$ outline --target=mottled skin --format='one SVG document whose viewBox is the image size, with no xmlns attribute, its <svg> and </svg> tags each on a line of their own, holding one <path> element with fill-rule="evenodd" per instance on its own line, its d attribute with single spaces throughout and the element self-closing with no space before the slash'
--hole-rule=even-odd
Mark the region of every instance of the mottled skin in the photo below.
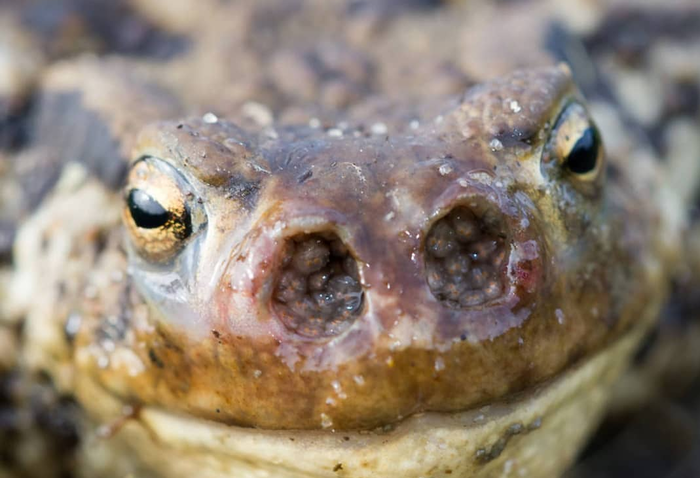
<svg viewBox="0 0 700 478">
<path fill-rule="evenodd" d="M 655 212 L 646 216 L 633 210 L 625 195 L 607 194 L 600 184 L 577 184 L 575 177 L 542 171 L 542 158 L 551 128 L 563 108 L 578 97 L 566 69 L 552 68 L 516 74 L 467 92 L 456 104 L 446 105 L 441 121 L 424 120 L 424 126 L 403 134 L 330 137 L 327 132 L 307 128 L 282 129 L 276 139 L 247 132 L 224 122 L 208 124 L 200 120 L 156 124 L 142 132 L 133 158 L 163 158 L 183 175 L 207 220 L 172 262 L 154 265 L 133 252 L 132 273 L 138 290 L 156 303 L 147 308 L 146 331 L 134 326 L 126 337 L 115 340 L 85 363 L 107 386 L 122 396 L 230 423 L 267 428 L 318 428 L 325 415 L 335 429 L 375 428 L 422 410 L 458 411 L 539 383 L 586 354 L 600 348 L 636 323 L 649 303 L 626 291 L 637 290 L 646 300 L 658 293 L 657 272 L 639 258 L 651 254 Z M 350 329 L 338 337 L 307 338 L 286 329 L 270 306 L 271 283 L 279 272 L 280 247 L 286 236 L 328 230 L 337 232 L 359 263 L 365 295 L 365 308 Z M 450 309 L 433 297 L 425 279 L 424 238 L 433 221 L 459 204 L 486 203 L 501 217 L 509 239 L 506 295 L 483 306 Z M 101 357 L 110 357 L 113 347 L 133 350 L 144 364 L 144 372 L 127 378 L 119 365 L 99 367 Z M 78 333 L 77 347 L 99 347 L 104 326 L 97 317 L 93 326 Z M 135 293 L 126 309 L 137 310 L 143 300 Z M 528 114 L 512 112 L 510 102 L 520 103 Z M 496 152 L 488 144 L 499 137 L 504 147 Z M 438 171 L 442 164 L 450 165 L 448 175 Z M 618 267 L 605 267 L 613 256 Z M 239 198 L 231 192 L 249 190 Z"/>
<path fill-rule="evenodd" d="M 653 156 L 623 113 L 624 130 L 601 129 L 603 142 L 610 145 L 593 174 L 574 175 L 558 156 L 557 126 L 569 107 L 586 103 L 563 59 L 579 72 L 578 62 L 529 45 L 537 44 L 553 7 L 541 3 L 505 51 L 497 33 L 521 20 L 519 5 L 494 7 L 476 2 L 447 12 L 417 12 L 389 6 L 350 14 L 343 3 L 222 5 L 204 1 L 192 16 L 152 17 L 180 36 L 199 32 L 187 53 L 161 64 L 119 58 L 78 60 L 52 66 L 41 79 L 34 144 L 17 154 L 34 155 L 61 180 L 21 231 L 15 253 L 17 271 L 6 316 L 26 318 L 26 368 L 47 371 L 60 391 L 73 394 L 96 423 L 112 425 L 116 437 L 127 416 L 123 439 L 141 453 L 111 473 L 133 471 L 174 477 L 170 466 L 151 457 L 161 445 L 138 426 L 164 441 L 171 431 L 161 413 L 221 436 L 184 449 L 209 451 L 214 464 L 202 472 L 207 476 L 251 476 L 258 469 L 289 476 L 389 476 L 382 456 L 409 456 L 456 423 L 471 431 L 473 412 L 488 404 L 517 403 L 516 411 L 488 417 L 490 428 L 447 437 L 442 449 L 428 453 L 457 476 L 490 476 L 513 456 L 526 462 L 527 450 L 561 440 L 559 459 L 531 464 L 533 475 L 548 476 L 565 468 L 600 412 L 611 383 L 665 301 L 680 244 L 683 214 L 674 214 L 686 198 L 669 190 L 667 172 Z M 334 232 L 357 263 L 363 294 L 363 306 L 346 329 L 322 337 L 288 328 L 273 304 L 286 239 L 295 235 Z M 498 275 L 504 288 L 500 295 L 474 306 L 451 307 L 431 294 L 426 271 L 426 238 L 435 224 L 458 205 L 492 218 L 507 247 Z M 145 159 L 175 180 L 193 223 L 174 250 L 158 255 L 140 249 L 142 237 L 125 200 L 133 189 L 163 188 L 133 173 Z M 247 427 L 262 429 L 263 443 L 289 445 L 278 454 L 296 453 L 287 440 L 311 444 L 316 457 L 297 464 L 230 447 L 233 459 L 218 444 L 259 436 Z M 605 97 L 590 78 L 576 77 L 593 100 L 594 117 Z M 407 464 L 402 476 L 440 476 L 448 470 Z M 558 414 L 573 403 L 578 426 L 568 429 Z M 344 456 L 345 468 L 325 464 L 337 454 Z M 134 2 L 148 16 L 156 2 Z M 335 432 L 347 433 L 349 444 L 337 444 Z M 200 462 L 183 454 L 183 470 Z M 32 303 L 33 290 L 45 291 L 45 298 Z M 118 438 L 111 448 L 114 457 L 123 452 Z M 316 45 L 331 34 L 335 44 L 325 47 Z"/>
</svg>

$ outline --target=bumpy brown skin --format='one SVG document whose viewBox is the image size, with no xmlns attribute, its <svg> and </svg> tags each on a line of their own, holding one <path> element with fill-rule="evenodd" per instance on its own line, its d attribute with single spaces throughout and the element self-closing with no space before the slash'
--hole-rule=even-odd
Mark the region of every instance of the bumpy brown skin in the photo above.
<svg viewBox="0 0 700 478">
<path fill-rule="evenodd" d="M 211 124 L 198 120 L 155 124 L 141 134 L 134 158 L 157 157 L 173 165 L 185 178 L 209 219 L 172 262 L 154 265 L 132 252 L 131 278 L 95 296 L 101 314 L 86 317 L 76 340 L 78 362 L 114 393 L 136 403 L 153 404 L 226 423 L 276 429 L 364 429 L 387 425 L 419 411 L 459 411 L 524 389 L 553 376 L 568 365 L 605 346 L 634 325 L 652 298 L 660 294 L 657 273 L 641 260 L 651 254 L 655 213 L 632 210 L 637 202 L 600 186 L 578 184 L 575 178 L 543 173 L 542 156 L 551 128 L 563 106 L 579 98 L 565 67 L 519 72 L 468 91 L 456 104 L 447 104 L 438 118 L 419 118 L 420 128 L 387 135 L 345 133 L 340 139 L 310 128 L 280 129 L 277 138 L 222 122 Z M 269 303 L 284 238 L 298 233 L 335 231 L 359 262 L 365 304 L 351 328 L 336 337 L 304 337 L 285 328 Z M 507 293 L 481 306 L 453 309 L 435 299 L 427 285 L 424 258 L 424 238 L 432 223 L 458 205 L 492 204 L 502 218 L 508 237 Z M 144 367 L 134 374 L 118 359 L 127 349 Z M 116 315 L 123 323 L 123 334 L 109 335 Z M 155 285 L 168 273 L 169 293 Z M 495 137 L 504 146 L 497 151 L 489 144 Z M 513 112 L 513 100 L 528 114 Z M 182 297 L 172 304 L 172 293 Z"/>
<path fill-rule="evenodd" d="M 660 202 L 663 180 L 644 143 L 623 128 L 603 128 L 610 174 L 587 182 L 546 161 L 552 129 L 566 104 L 582 100 L 568 73 L 543 47 L 548 13 L 530 3 L 493 6 L 476 2 L 454 11 L 437 9 L 420 16 L 391 2 L 351 9 L 345 2 L 197 2 L 192 15 L 151 18 L 196 39 L 187 54 L 165 63 L 89 58 L 53 66 L 43 79 L 37 108 L 42 118 L 32 151 L 57 168 L 76 160 L 103 183 L 76 175 L 75 163 L 62 172 L 59 187 L 25 228 L 17 248 L 17 267 L 33 286 L 21 312 L 27 314 L 25 362 L 35 369 L 49 371 L 61 391 L 73 393 L 97 421 L 110 421 L 123 403 L 132 416 L 143 406 L 144 416 L 126 426 L 147 426 L 163 411 L 209 419 L 175 422 L 212 431 L 200 460 L 267 470 L 276 461 L 230 445 L 240 435 L 256 440 L 257 432 L 232 425 L 265 428 L 267 444 L 310 439 L 321 458 L 298 469 L 317 467 L 322 476 L 338 471 L 325 463 L 341 451 L 361 463 L 379 441 L 391 447 L 408 437 L 390 458 L 421 450 L 431 431 L 460 426 L 441 459 L 469 442 L 478 455 L 460 456 L 462 474 L 495 472 L 512 426 L 544 423 L 542 433 L 527 438 L 551 443 L 568 436 L 560 462 L 542 465 L 544 470 L 562 470 L 603 404 L 600 389 L 594 399 L 571 391 L 612 380 L 568 379 L 592 363 L 610 359 L 606 353 L 616 349 L 614 376 L 641 333 L 655 316 L 668 286 L 668 250 L 677 247 L 678 226 L 666 217 L 675 208 Z M 303 335 L 287 327 L 272 303 L 286 239 L 296 234 L 333 231 L 345 242 L 359 265 L 364 305 L 347 330 L 325 336 Z M 507 292 L 483 305 L 451 308 L 431 295 L 426 271 L 426 240 L 431 227 L 458 205 L 494 212 L 508 248 L 505 266 L 499 271 Z M 136 241 L 119 223 L 121 177 L 130 154 L 133 163 L 146 156 L 171 165 L 186 187 L 197 228 L 172 261 L 156 262 L 136 250 Z M 505 416 L 492 431 L 492 416 L 482 427 L 469 417 L 452 420 L 459 412 L 498 400 L 532 396 L 556 382 L 557 397 Z M 319 429 L 350 430 L 395 427 L 396 434 L 353 434 L 363 445 L 335 443 L 335 435 Z M 573 432 L 540 412 L 568 416 L 562 410 L 585 411 L 585 422 Z M 74 210 L 89 206 L 95 217 L 76 215 Z M 145 13 L 155 1 L 133 1 Z M 160 441 L 151 440 L 145 450 L 160 450 Z M 64 117 L 80 116 L 77 129 Z M 194 119 L 151 122 L 184 115 Z M 434 473 L 415 466 L 416 477 Z M 282 446 L 293 459 L 298 448 Z M 166 425 L 154 433 L 168 439 Z M 38 288 L 44 295 L 35 302 L 31 296 Z M 212 109 L 223 119 L 202 114 Z"/>
</svg>

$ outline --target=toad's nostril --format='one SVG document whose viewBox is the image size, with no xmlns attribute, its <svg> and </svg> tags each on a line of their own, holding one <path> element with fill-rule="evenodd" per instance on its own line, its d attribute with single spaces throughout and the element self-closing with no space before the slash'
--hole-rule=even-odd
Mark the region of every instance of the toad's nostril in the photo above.
<svg viewBox="0 0 700 478">
<path fill-rule="evenodd" d="M 273 309 L 287 327 L 300 335 L 311 337 L 324 337 L 338 335 L 350 326 L 361 311 L 363 300 L 363 291 L 360 283 L 357 263 L 341 240 L 333 233 L 299 234 L 286 240 L 281 259 L 281 269 L 276 281 L 272 299 Z"/>
<path fill-rule="evenodd" d="M 504 290 L 504 269 L 506 257 L 506 238 L 505 229 L 497 214 L 490 207 L 475 205 L 475 207 L 458 206 L 436 222 L 429 231 L 425 244 L 426 271 L 428 286 L 435 297 L 452 308 L 463 308 L 481 305 L 502 295 Z"/>
</svg>

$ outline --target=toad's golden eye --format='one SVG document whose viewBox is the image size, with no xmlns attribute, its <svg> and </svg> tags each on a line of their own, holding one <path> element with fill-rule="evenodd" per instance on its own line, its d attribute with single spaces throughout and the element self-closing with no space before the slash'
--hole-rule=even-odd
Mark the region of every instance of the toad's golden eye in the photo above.
<svg viewBox="0 0 700 478">
<path fill-rule="evenodd" d="M 178 181 L 170 167 L 148 158 L 136 162 L 131 169 L 125 194 L 125 203 L 123 218 L 131 237 L 131 241 L 136 249 L 145 259 L 155 262 L 165 262 L 180 250 L 192 232 L 191 216 L 187 201 Z"/>
<path fill-rule="evenodd" d="M 586 181 L 593 181 L 599 177 L 602 167 L 604 152 L 599 131 L 582 105 L 578 103 L 574 103 L 566 107 L 558 120 L 554 128 L 548 154 L 559 164 L 579 180 Z"/>
</svg>

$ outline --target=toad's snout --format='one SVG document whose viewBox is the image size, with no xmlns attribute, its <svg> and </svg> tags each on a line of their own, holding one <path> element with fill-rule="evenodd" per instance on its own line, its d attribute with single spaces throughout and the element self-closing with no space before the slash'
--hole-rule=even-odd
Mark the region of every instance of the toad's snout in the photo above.
<svg viewBox="0 0 700 478">
<path fill-rule="evenodd" d="M 361 311 L 363 303 L 363 288 L 361 284 L 356 260 L 339 237 L 330 231 L 308 234 L 298 234 L 284 240 L 280 253 L 279 268 L 274 279 L 274 291 L 272 295 L 272 309 L 288 328 L 306 337 L 328 336 L 337 335 L 349 327 Z"/>
<path fill-rule="evenodd" d="M 360 330 L 373 324 L 384 330 L 394 328 L 398 321 L 407 329 L 427 320 L 432 326 L 431 339 L 446 341 L 474 332 L 480 337 L 491 317 L 525 302 L 542 284 L 544 250 L 530 209 L 508 196 L 507 192 L 476 182 L 465 188 L 462 182 L 454 188 L 449 186 L 431 197 L 425 193 L 423 205 L 413 200 L 410 211 L 400 211 L 402 203 L 391 203 L 392 211 L 352 209 L 342 202 L 323 201 L 312 205 L 288 202 L 276 214 L 265 214 L 271 224 L 260 226 L 248 247 L 266 252 L 245 255 L 262 258 L 259 265 L 248 264 L 248 268 L 263 281 L 250 315 L 272 319 L 276 329 L 300 338 L 321 339 L 340 336 L 356 324 Z M 486 335 L 497 335 L 515 323 L 508 323 L 500 331 L 490 331 Z"/>
<path fill-rule="evenodd" d="M 509 251 L 508 234 L 504 221 L 496 209 L 482 201 L 472 200 L 470 205 L 458 205 L 447 214 L 434 222 L 427 235 L 424 248 L 424 254 L 426 281 L 434 297 L 448 307 L 462 309 L 481 305 L 501 297 L 505 291 L 506 259 Z"/>
</svg>

